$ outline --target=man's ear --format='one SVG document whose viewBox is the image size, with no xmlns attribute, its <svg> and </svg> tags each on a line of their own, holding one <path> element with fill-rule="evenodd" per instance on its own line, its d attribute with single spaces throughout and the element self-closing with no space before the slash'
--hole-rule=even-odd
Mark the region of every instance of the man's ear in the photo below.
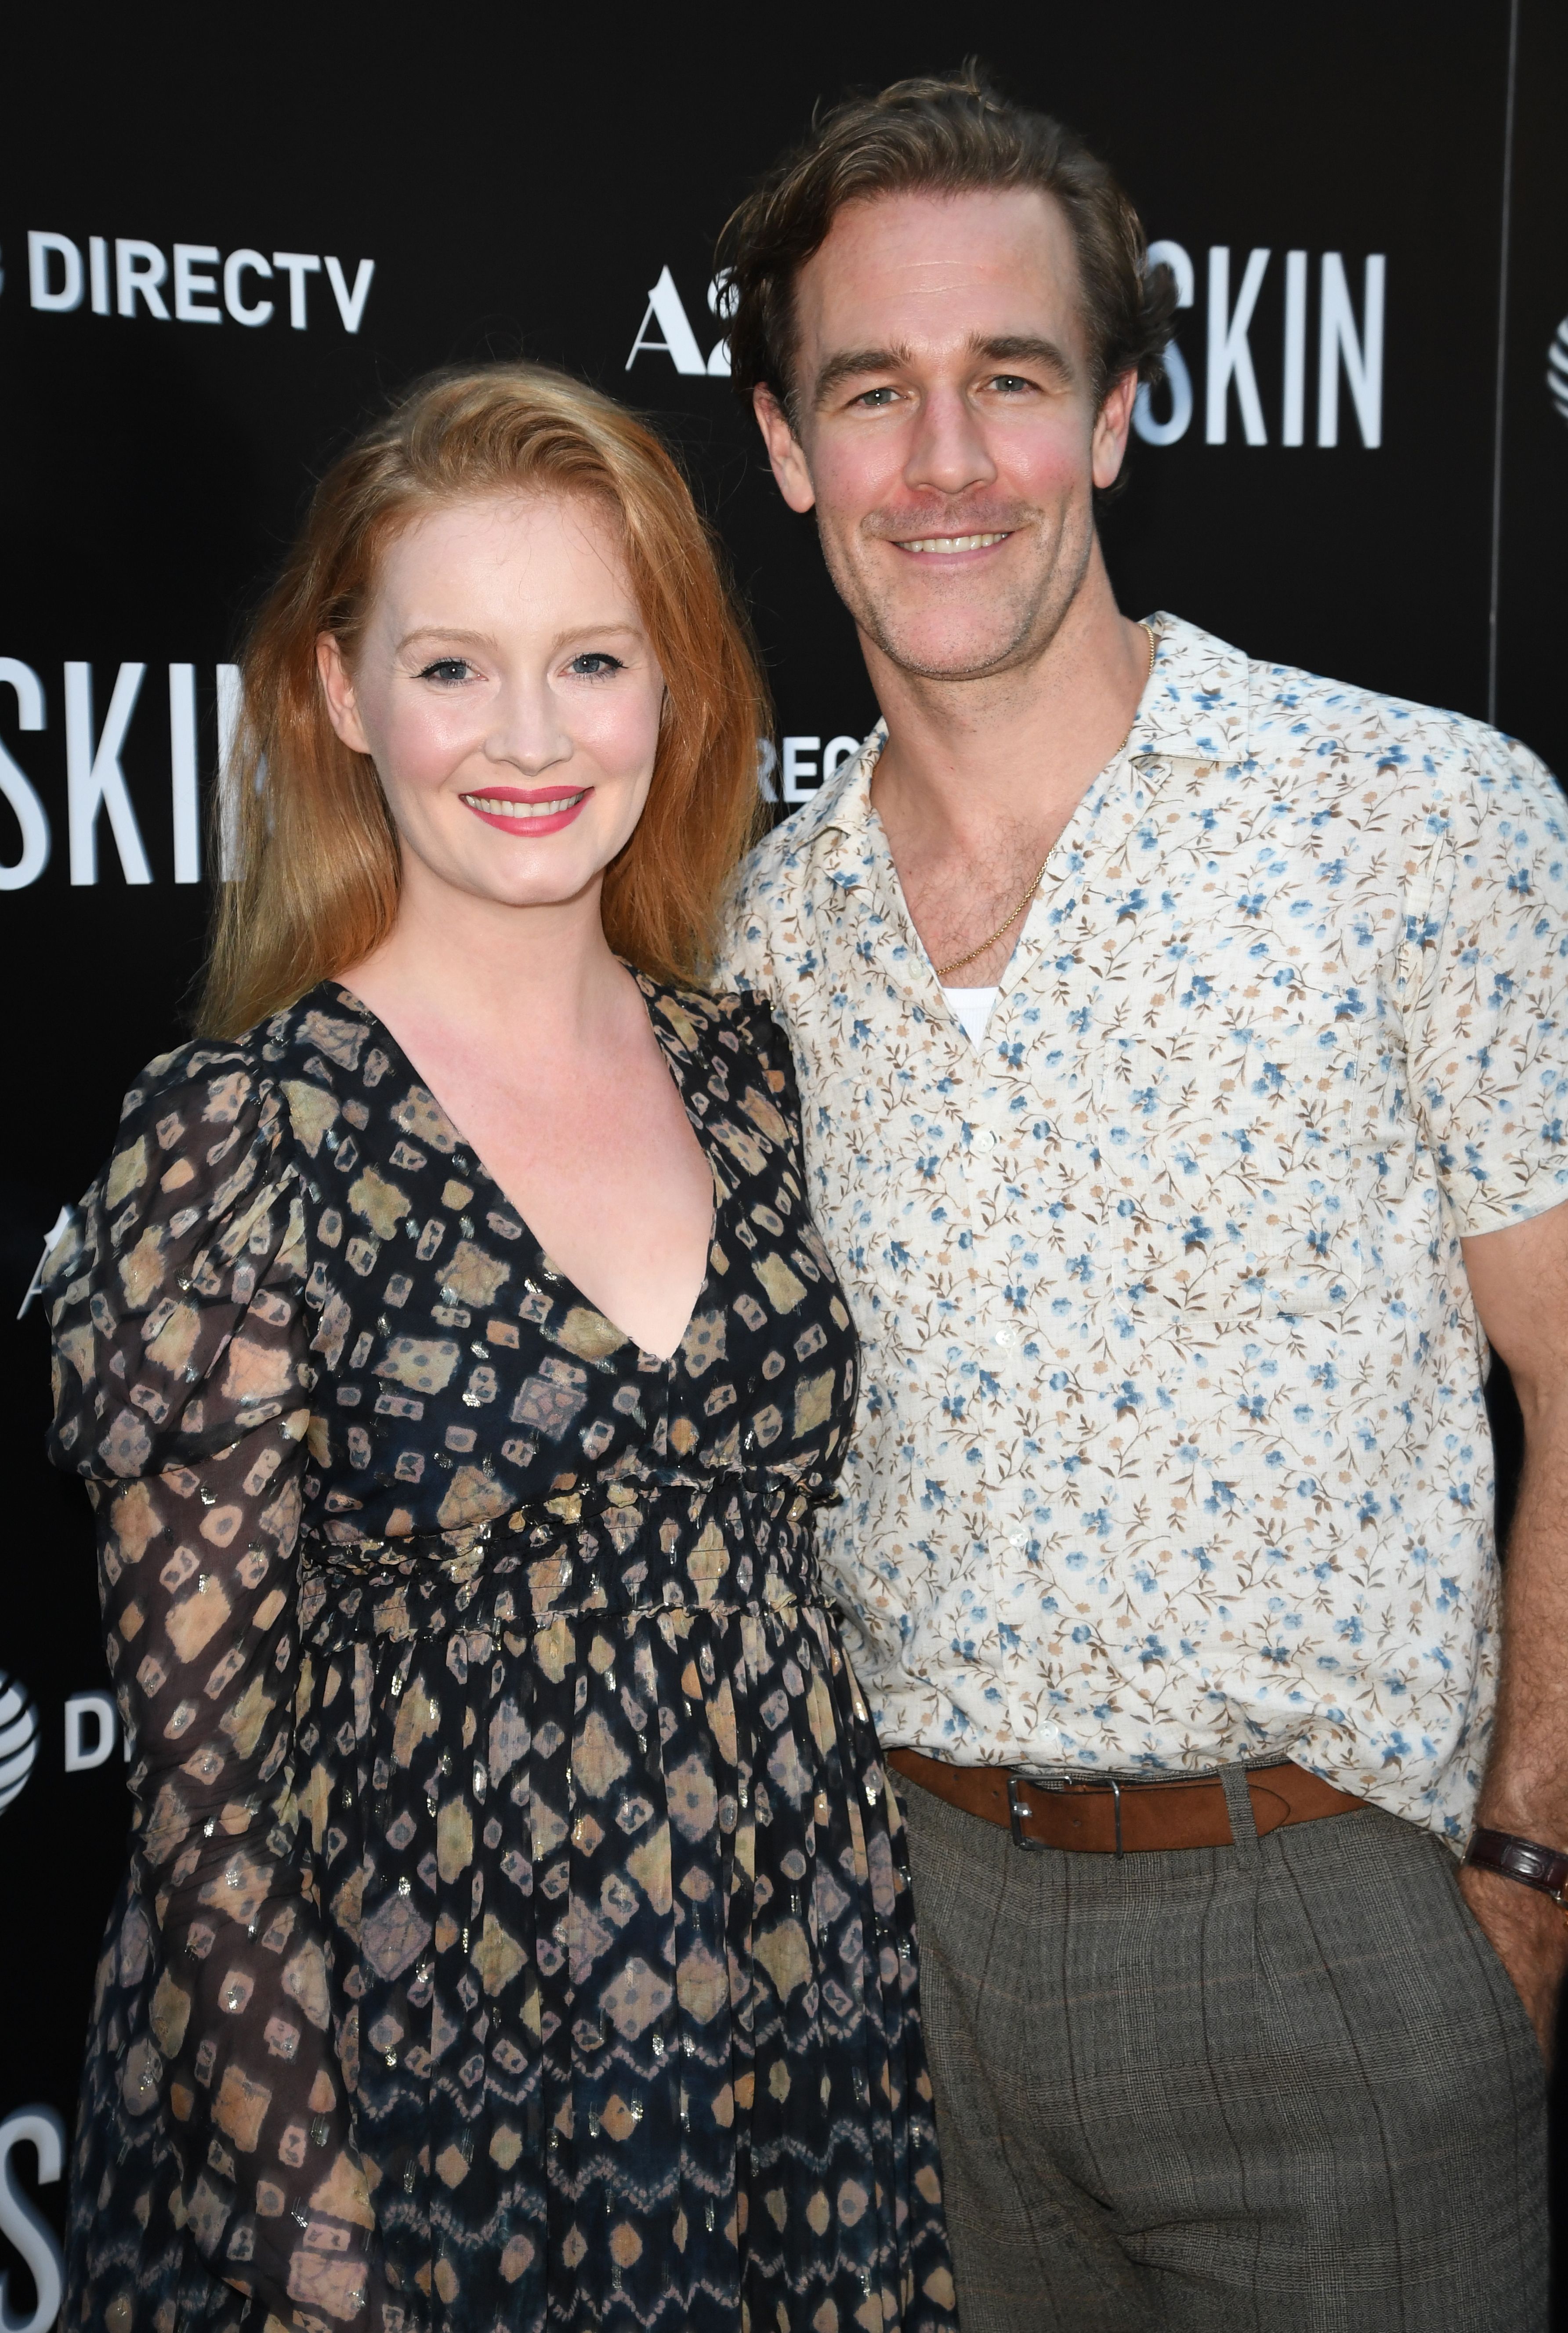
<svg viewBox="0 0 1568 2333">
<path fill-rule="evenodd" d="M 369 755 L 370 749 L 361 722 L 353 681 L 337 637 L 324 632 L 318 637 L 316 653 L 318 672 L 329 716 L 337 736 L 353 752 Z"/>
<path fill-rule="evenodd" d="M 805 456 L 784 410 L 770 388 L 760 384 L 753 389 L 754 412 L 765 441 L 774 474 L 783 496 L 792 510 L 803 514 L 813 508 L 815 496 Z"/>
<path fill-rule="evenodd" d="M 1104 491 L 1115 483 L 1124 461 L 1138 385 L 1137 370 L 1129 370 L 1111 387 L 1096 420 L 1092 444 L 1092 481 L 1095 487 Z"/>
</svg>

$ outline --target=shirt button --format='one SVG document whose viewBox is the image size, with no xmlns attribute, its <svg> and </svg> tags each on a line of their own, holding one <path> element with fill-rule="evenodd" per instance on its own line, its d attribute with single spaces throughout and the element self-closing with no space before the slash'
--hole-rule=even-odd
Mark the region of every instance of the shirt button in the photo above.
<svg viewBox="0 0 1568 2333">
<path fill-rule="evenodd" d="M 996 1331 L 994 1340 L 996 1346 L 1005 1349 L 1013 1347 L 1017 1339 L 1017 1330 L 1013 1327 L 1005 1325 Z"/>
<path fill-rule="evenodd" d="M 992 1129 L 982 1127 L 974 1131 L 971 1138 L 971 1149 L 982 1154 L 988 1154 L 996 1148 L 996 1138 Z"/>
</svg>

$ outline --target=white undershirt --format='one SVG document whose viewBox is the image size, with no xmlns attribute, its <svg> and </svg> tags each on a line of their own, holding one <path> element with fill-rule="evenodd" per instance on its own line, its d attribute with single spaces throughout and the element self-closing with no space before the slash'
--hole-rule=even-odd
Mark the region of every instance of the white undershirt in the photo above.
<svg viewBox="0 0 1568 2333">
<path fill-rule="evenodd" d="M 978 1046 L 983 1040 L 988 1017 L 999 992 L 997 985 L 984 987 L 944 987 L 943 994 L 972 1044 Z"/>
</svg>

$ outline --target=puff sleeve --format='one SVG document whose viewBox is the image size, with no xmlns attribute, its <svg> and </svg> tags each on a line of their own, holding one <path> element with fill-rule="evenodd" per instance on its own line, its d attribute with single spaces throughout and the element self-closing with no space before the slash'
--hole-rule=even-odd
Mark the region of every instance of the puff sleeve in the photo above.
<svg viewBox="0 0 1568 2333">
<path fill-rule="evenodd" d="M 284 1112 L 252 1048 L 196 1045 L 155 1063 L 130 1096 L 111 1162 L 49 1258 L 45 1282 L 54 1338 L 56 1406 L 50 1455 L 86 1479 L 95 1509 L 108 1655 L 132 1753 L 133 1870 L 161 1940 L 149 2033 L 133 2040 L 120 2079 L 131 2111 L 162 2110 L 179 2164 L 186 2224 L 213 2272 L 303 2333 L 372 2332 L 382 2321 L 372 2211 L 335 2046 L 329 1966 L 302 1843 L 292 1736 L 298 1655 L 294 1574 L 313 1372 L 303 1301 L 303 1216 Z"/>
</svg>

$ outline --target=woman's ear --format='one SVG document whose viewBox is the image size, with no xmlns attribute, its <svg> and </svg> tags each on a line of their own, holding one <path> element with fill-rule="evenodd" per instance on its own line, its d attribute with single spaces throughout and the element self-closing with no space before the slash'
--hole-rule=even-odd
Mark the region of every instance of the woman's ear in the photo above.
<svg viewBox="0 0 1568 2333">
<path fill-rule="evenodd" d="M 337 636 L 324 632 L 318 637 L 316 651 L 318 671 L 329 717 L 339 738 L 353 752 L 369 755 L 370 749 L 361 723 L 354 684 Z"/>
</svg>

